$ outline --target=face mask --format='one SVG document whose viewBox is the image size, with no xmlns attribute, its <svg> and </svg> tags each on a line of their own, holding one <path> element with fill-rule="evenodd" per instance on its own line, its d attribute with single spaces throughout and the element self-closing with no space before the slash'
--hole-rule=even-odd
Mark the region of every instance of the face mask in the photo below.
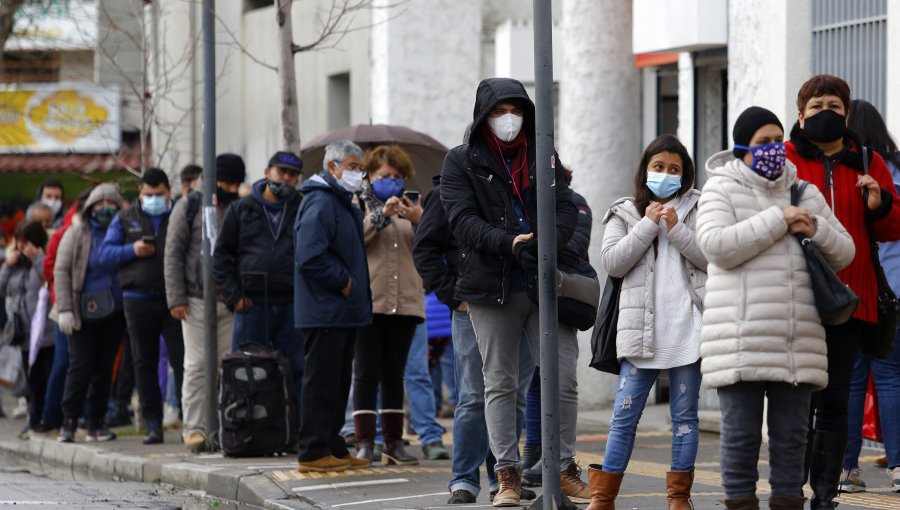
<svg viewBox="0 0 900 510">
<path fill-rule="evenodd" d="M 655 172 L 648 172 L 647 177 L 646 185 L 656 197 L 662 199 L 667 198 L 673 195 L 680 189 L 682 184 L 681 180 L 681 176 L 667 174 Z"/>
<path fill-rule="evenodd" d="M 496 137 L 506 142 L 512 141 L 520 132 L 523 122 L 523 118 L 511 113 L 507 113 L 498 117 L 488 117 L 488 123 L 490 128 Z"/>
<path fill-rule="evenodd" d="M 746 150 L 752 155 L 752 162 L 749 168 L 759 175 L 771 181 L 776 179 L 783 174 L 786 160 L 786 154 L 784 144 L 780 142 L 774 142 L 772 143 L 750 147 L 735 144 L 735 148 Z"/>
<path fill-rule="evenodd" d="M 824 110 L 814 115 L 806 118 L 804 124 L 804 131 L 808 139 L 814 142 L 825 143 L 835 141 L 842 138 L 846 130 L 846 118 L 832 110 Z"/>
<path fill-rule="evenodd" d="M 49 207 L 52 211 L 55 217 L 60 211 L 62 207 L 62 201 L 58 200 L 46 200 L 42 202 Z"/>
<path fill-rule="evenodd" d="M 354 193 L 359 190 L 366 172 L 358 170 L 344 170 L 341 178 L 337 181 L 347 190 Z"/>
<path fill-rule="evenodd" d="M 268 186 L 271 193 L 277 198 L 282 199 L 287 197 L 290 191 L 290 187 L 287 183 L 279 182 L 275 182 L 270 179 L 268 181 Z"/>
<path fill-rule="evenodd" d="M 231 203 L 239 198 L 239 194 L 236 192 L 228 192 L 220 188 L 216 188 L 216 196 L 218 205 L 223 209 L 226 209 Z"/>
<path fill-rule="evenodd" d="M 166 197 L 163 195 L 148 196 L 141 196 L 141 202 L 142 208 L 148 215 L 155 216 L 163 214 L 167 209 Z"/>
<path fill-rule="evenodd" d="M 372 182 L 372 187 L 376 196 L 383 202 L 385 202 L 393 196 L 397 196 L 403 189 L 405 185 L 405 179 L 401 178 L 381 178 Z"/>
<path fill-rule="evenodd" d="M 93 212 L 93 216 L 100 224 L 104 226 L 108 226 L 111 222 L 115 216 L 118 210 L 114 207 L 107 206 L 99 208 Z"/>
</svg>

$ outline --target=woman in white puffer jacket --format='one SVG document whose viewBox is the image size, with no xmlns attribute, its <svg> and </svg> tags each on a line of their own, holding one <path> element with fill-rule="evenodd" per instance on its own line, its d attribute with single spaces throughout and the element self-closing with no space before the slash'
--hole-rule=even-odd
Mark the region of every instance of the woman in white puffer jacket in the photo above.
<svg viewBox="0 0 900 510">
<path fill-rule="evenodd" d="M 791 186 L 796 182 L 796 167 L 785 158 L 782 126 L 776 116 L 764 108 L 750 107 L 741 114 L 734 126 L 735 149 L 714 155 L 706 164 L 709 177 L 702 194 L 697 222 L 698 243 L 709 262 L 700 350 L 702 375 L 707 386 L 718 389 L 722 415 L 720 447 L 722 481 L 728 509 L 757 510 L 756 484 L 764 398 L 768 398 L 768 421 L 772 493 L 770 509 L 803 509 L 803 466 L 810 394 L 828 384 L 825 334 L 817 312 L 806 261 L 795 233 L 802 233 L 809 237 L 835 271 L 851 263 L 855 250 L 851 237 L 834 216 L 816 186 L 807 186 L 797 207 L 790 205 Z"/>
</svg>

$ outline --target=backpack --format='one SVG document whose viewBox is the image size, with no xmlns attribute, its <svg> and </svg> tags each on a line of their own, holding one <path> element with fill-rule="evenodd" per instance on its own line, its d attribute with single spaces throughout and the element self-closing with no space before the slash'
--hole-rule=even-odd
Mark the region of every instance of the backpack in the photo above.
<svg viewBox="0 0 900 510">
<path fill-rule="evenodd" d="M 284 453 L 296 439 L 294 435 L 297 428 L 294 412 L 292 373 L 289 361 L 279 352 L 258 344 L 245 344 L 222 360 L 219 371 L 218 390 L 219 438 L 224 455 L 229 457 L 266 456 Z"/>
</svg>

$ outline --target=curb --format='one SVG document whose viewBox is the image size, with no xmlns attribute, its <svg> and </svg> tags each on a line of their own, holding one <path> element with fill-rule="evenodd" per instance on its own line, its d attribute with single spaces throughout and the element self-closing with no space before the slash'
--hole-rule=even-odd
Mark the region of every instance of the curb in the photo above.
<svg viewBox="0 0 900 510">
<path fill-rule="evenodd" d="M 63 444 L 50 439 L 33 437 L 26 441 L 18 440 L 0 441 L 0 450 L 16 455 L 27 457 L 42 464 L 48 463 L 75 471 L 83 471 L 100 478 L 148 483 L 166 483 L 188 490 L 202 491 L 213 497 L 273 509 L 297 508 L 298 497 L 275 482 L 261 470 L 216 467 L 188 462 L 182 459 L 167 460 L 146 458 L 117 452 L 111 452 L 95 446 L 82 444 Z M 278 500 L 293 500 L 291 507 L 280 505 Z"/>
</svg>

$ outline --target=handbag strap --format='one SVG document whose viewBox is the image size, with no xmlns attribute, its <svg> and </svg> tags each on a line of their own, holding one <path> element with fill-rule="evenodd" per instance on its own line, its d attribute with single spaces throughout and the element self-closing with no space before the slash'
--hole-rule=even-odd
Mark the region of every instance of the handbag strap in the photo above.
<svg viewBox="0 0 900 510">
<path fill-rule="evenodd" d="M 799 180 L 799 178 L 796 182 L 791 185 L 791 190 L 790 205 L 797 206 L 800 202 L 800 200 L 805 190 L 809 183 L 807 181 Z"/>
</svg>

